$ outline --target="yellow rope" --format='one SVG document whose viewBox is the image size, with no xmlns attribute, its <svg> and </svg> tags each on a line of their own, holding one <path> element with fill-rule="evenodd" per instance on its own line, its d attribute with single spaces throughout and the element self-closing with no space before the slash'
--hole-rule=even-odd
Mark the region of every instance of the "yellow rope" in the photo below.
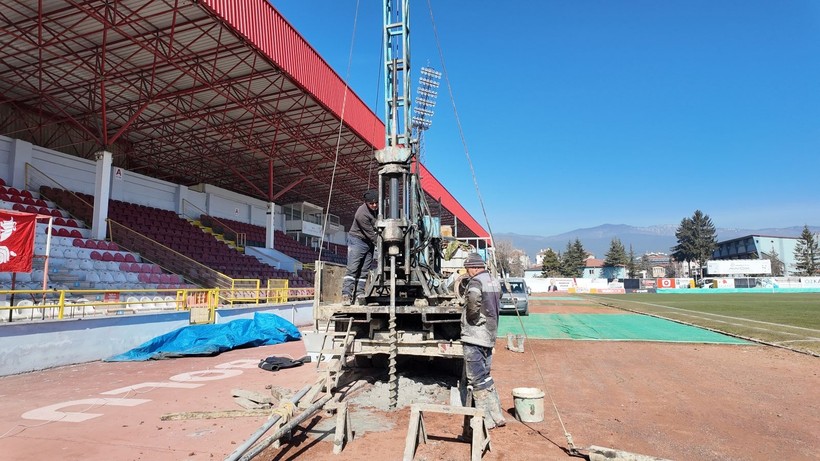
<svg viewBox="0 0 820 461">
<path fill-rule="evenodd" d="M 280 406 L 272 411 L 271 416 L 279 415 L 281 419 L 280 422 L 282 424 L 287 423 L 293 413 L 295 406 L 293 402 L 288 401 L 280 403 Z"/>
</svg>

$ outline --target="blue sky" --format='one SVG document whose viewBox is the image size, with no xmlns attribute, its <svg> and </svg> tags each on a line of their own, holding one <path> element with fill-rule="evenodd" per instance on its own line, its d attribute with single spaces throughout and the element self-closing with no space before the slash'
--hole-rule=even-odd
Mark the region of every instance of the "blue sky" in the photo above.
<svg viewBox="0 0 820 461">
<path fill-rule="evenodd" d="M 743 0 L 733 1 L 482 1 L 430 0 L 447 72 L 492 231 L 546 236 L 606 223 L 642 226 L 678 223 L 698 208 L 709 215 L 717 227 L 756 229 L 820 224 L 820 3 L 815 0 L 774 1 Z M 382 2 L 370 0 L 355 0 L 272 0 L 273 5 L 344 79 L 361 98 L 382 116 L 381 64 Z M 461 141 L 447 88 L 441 87 L 432 127 L 426 134 L 423 162 L 480 223 L 487 228 Z M 426 0 L 411 0 L 411 62 L 414 83 L 423 64 L 443 71 Z"/>
</svg>

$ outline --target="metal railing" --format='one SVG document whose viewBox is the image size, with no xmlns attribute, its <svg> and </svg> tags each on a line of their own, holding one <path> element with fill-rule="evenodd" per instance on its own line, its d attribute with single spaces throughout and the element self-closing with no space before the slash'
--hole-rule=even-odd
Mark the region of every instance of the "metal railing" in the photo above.
<svg viewBox="0 0 820 461">
<path fill-rule="evenodd" d="M 233 285 L 233 279 L 158 242 L 124 225 L 108 219 L 109 233 L 111 240 L 129 251 L 137 253 L 143 258 L 156 264 L 173 273 L 179 274 L 184 278 L 204 287 L 230 289 Z"/>
<path fill-rule="evenodd" d="M 237 304 L 283 304 L 289 302 L 288 280 L 271 279 L 264 290 L 259 289 L 259 281 L 255 279 L 256 290 L 239 285 L 235 288 L 136 289 L 118 290 L 83 289 L 55 290 L 0 290 L 0 299 L 9 300 L 9 305 L 0 304 L 0 321 L 18 321 L 59 320 L 107 315 L 119 315 L 168 311 L 191 311 L 191 323 L 213 323 L 215 319 L 215 310 L 221 306 L 233 306 Z"/>
<path fill-rule="evenodd" d="M 80 197 L 70 190 L 46 174 L 29 163 L 25 163 L 25 179 L 26 189 L 39 192 L 42 197 L 55 203 L 70 214 L 72 218 L 83 221 L 90 225 L 93 217 L 93 204 Z M 50 188 L 57 191 L 61 191 L 61 194 L 68 194 L 73 198 L 70 204 L 64 202 L 57 196 L 49 193 L 45 188 Z"/>
<path fill-rule="evenodd" d="M 182 215 L 187 218 L 192 220 L 201 222 L 201 216 L 204 215 L 220 225 L 224 229 L 228 230 L 233 234 L 234 238 L 228 238 L 223 231 L 223 239 L 232 241 L 236 246 L 244 248 L 247 244 L 247 238 L 246 233 L 236 231 L 228 225 L 216 218 L 207 214 L 207 212 L 201 209 L 187 200 L 183 199 L 182 204 Z M 194 209 L 195 214 L 191 214 L 191 209 Z M 204 226 L 213 228 L 213 226 L 209 226 L 203 223 Z"/>
</svg>

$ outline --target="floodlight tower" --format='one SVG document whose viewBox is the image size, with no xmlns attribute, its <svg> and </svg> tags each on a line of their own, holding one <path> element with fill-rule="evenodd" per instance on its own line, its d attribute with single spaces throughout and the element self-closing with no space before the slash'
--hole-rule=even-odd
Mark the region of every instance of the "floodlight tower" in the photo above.
<svg viewBox="0 0 820 461">
<path fill-rule="evenodd" d="M 420 133 L 430 128 L 434 111 L 432 110 L 435 106 L 438 94 L 436 90 L 440 86 L 441 73 L 430 67 L 422 67 L 419 81 L 412 120 L 412 125 Z"/>
</svg>

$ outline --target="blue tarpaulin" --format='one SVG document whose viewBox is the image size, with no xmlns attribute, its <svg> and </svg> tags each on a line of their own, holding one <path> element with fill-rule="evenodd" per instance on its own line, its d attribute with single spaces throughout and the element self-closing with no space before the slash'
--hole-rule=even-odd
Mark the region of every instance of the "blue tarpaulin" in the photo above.
<svg viewBox="0 0 820 461">
<path fill-rule="evenodd" d="M 206 356 L 213 355 L 236 348 L 278 344 L 288 341 L 301 339 L 301 335 L 296 327 L 290 322 L 276 315 L 271 314 L 255 313 L 254 319 L 238 319 L 222 324 L 192 325 L 183 327 L 150 340 L 135 348 L 124 353 L 105 359 L 105 361 L 139 361 L 163 359 L 186 356 Z"/>
</svg>

